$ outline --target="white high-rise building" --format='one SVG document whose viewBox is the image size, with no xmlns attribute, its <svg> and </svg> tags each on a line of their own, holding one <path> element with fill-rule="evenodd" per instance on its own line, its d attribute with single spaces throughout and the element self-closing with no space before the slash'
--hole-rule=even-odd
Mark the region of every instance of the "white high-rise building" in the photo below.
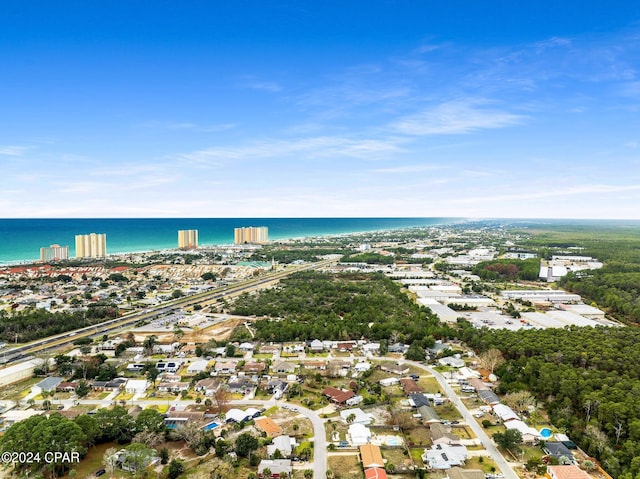
<svg viewBox="0 0 640 479">
<path fill-rule="evenodd" d="M 268 227 L 264 226 L 260 227 L 242 227 L 234 229 L 234 244 L 263 244 L 268 242 Z"/>
<path fill-rule="evenodd" d="M 106 245 L 106 234 L 101 234 L 92 233 L 88 234 L 75 236 L 76 246 L 76 258 L 105 258 L 107 254 Z"/>
<path fill-rule="evenodd" d="M 63 260 L 67 260 L 69 257 L 69 246 L 61 246 L 57 244 L 53 244 L 48 247 L 40 247 L 40 260 L 43 262 L 49 262 Z"/>
<path fill-rule="evenodd" d="M 178 249 L 198 249 L 198 230 L 178 230 Z"/>
</svg>

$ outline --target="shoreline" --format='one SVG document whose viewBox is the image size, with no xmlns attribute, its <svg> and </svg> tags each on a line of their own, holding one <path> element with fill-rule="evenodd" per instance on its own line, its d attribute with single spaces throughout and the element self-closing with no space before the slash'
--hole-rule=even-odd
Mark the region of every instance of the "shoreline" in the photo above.
<svg viewBox="0 0 640 479">
<path fill-rule="evenodd" d="M 231 243 L 222 243 L 220 244 L 207 244 L 199 245 L 197 249 L 189 250 L 182 250 L 177 248 L 169 248 L 116 252 L 107 254 L 105 258 L 86 258 L 87 260 L 100 261 L 107 261 L 116 259 L 123 256 L 157 254 L 183 254 L 196 253 L 200 251 L 212 250 L 224 248 L 234 248 L 247 245 L 238 245 Z M 395 231 L 407 231 L 413 229 L 439 227 L 449 223 L 435 223 L 431 225 L 413 226 L 393 228 L 386 228 L 362 231 L 319 234 L 277 238 L 271 240 L 265 245 L 269 245 L 281 242 L 302 241 L 307 241 L 316 238 L 334 238 L 354 236 Z M 64 264 L 65 261 L 80 261 L 84 258 L 71 257 L 66 260 L 62 260 L 48 263 L 42 262 L 38 259 L 26 260 L 5 261 L 0 261 L 0 269 L 9 267 L 30 266 L 39 266 L 47 264 Z"/>
</svg>

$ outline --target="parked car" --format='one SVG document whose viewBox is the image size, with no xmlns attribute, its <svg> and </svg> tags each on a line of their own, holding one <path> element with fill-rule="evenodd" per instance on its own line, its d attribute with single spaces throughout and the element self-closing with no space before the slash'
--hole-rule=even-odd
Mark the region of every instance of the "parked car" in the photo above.
<svg viewBox="0 0 640 479">
<path fill-rule="evenodd" d="M 105 469 L 101 469 L 95 472 L 95 477 L 99 477 L 105 474 L 106 472 L 106 470 Z"/>
</svg>

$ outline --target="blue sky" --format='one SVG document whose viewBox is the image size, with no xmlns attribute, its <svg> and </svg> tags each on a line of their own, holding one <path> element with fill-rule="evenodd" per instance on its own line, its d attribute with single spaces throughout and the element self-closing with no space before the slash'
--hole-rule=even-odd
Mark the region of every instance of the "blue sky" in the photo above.
<svg viewBox="0 0 640 479">
<path fill-rule="evenodd" d="M 577 218 L 640 218 L 640 6 L 637 2 L 547 1 L 267 1 L 4 1 L 0 3 L 0 162 L 1 168 L 0 217 L 246 217 L 419 216 Z"/>
</svg>

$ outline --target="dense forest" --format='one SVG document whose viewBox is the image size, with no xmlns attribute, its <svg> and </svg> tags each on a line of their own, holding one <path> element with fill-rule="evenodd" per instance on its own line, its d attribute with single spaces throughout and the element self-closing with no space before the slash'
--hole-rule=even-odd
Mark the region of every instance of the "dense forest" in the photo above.
<svg viewBox="0 0 640 479">
<path fill-rule="evenodd" d="M 268 319 L 255 323 L 257 338 L 269 341 L 307 340 L 311 339 L 334 340 L 361 339 L 403 341 L 428 346 L 441 337 L 450 337 L 456 333 L 448 326 L 439 323 L 438 319 L 424 308 L 413 303 L 398 284 L 380 274 L 326 274 L 314 272 L 301 272 L 283 281 L 278 287 L 252 296 L 246 295 L 238 299 L 234 305 L 233 314 L 262 316 Z"/>
<path fill-rule="evenodd" d="M 640 472 L 640 447 L 640 349 L 640 329 L 624 327 L 616 328 L 578 328 L 510 331 L 506 330 L 478 330 L 463 322 L 462 339 L 479 352 L 493 348 L 499 349 L 507 360 L 496 372 L 500 378 L 499 393 L 526 390 L 532 392 L 546 408 L 554 425 L 563 430 L 588 453 L 601 461 L 605 469 L 615 477 L 629 479 L 637 477 Z"/>
<path fill-rule="evenodd" d="M 530 259 L 521 260 L 511 259 L 503 259 L 481 262 L 476 265 L 473 269 L 473 274 L 478 275 L 481 279 L 493 281 L 496 280 L 506 281 L 515 280 L 523 280 L 534 281 L 538 279 L 540 268 L 540 259 Z"/>
<path fill-rule="evenodd" d="M 8 314 L 5 310 L 0 311 L 0 340 L 7 342 L 27 342 L 87 326 L 100 323 L 105 320 L 117 317 L 118 311 L 116 307 L 101 306 L 89 307 L 86 311 L 66 312 L 51 312 L 45 309 L 30 308 L 23 311 Z"/>
<path fill-rule="evenodd" d="M 543 231 L 528 231 L 534 234 L 525 244 L 536 249 L 542 255 L 549 258 L 554 254 L 576 254 L 593 257 L 605 264 L 601 269 L 571 273 L 559 282 L 559 286 L 567 290 L 581 295 L 588 303 L 592 302 L 609 313 L 617 319 L 626 323 L 640 325 L 640 226 L 630 226 L 615 228 L 580 227 L 575 226 L 554 229 L 550 228 Z"/>
</svg>

